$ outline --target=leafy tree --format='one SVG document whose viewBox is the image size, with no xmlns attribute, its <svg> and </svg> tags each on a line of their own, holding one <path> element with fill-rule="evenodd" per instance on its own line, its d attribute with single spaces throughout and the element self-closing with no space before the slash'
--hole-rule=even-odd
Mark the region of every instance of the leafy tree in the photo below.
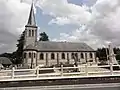
<svg viewBox="0 0 120 90">
<path fill-rule="evenodd" d="M 6 53 L 0 54 L 0 57 L 5 57 L 9 58 L 12 62 L 14 64 L 21 64 L 23 59 L 22 57 L 23 55 L 22 56 L 23 51 L 24 41 L 24 36 L 25 32 L 23 32 L 20 37 L 17 41 L 18 41 L 18 44 L 16 44 L 17 46 L 17 50 L 11 53 Z"/>
<path fill-rule="evenodd" d="M 3 57 L 12 58 L 12 53 L 2 53 L 1 55 L 0 53 L 0 57 Z"/>
<path fill-rule="evenodd" d="M 106 62 L 106 60 L 110 58 L 108 57 L 107 59 L 107 55 L 108 53 L 109 55 L 108 48 L 98 48 L 97 51 L 96 55 L 99 59 L 100 62 Z M 120 62 L 120 49 L 118 48 L 113 48 L 113 50 L 116 55 L 116 60 L 119 60 Z M 106 53 L 107 50 L 107 54 Z"/>
<path fill-rule="evenodd" d="M 14 53 L 2 53 L 1 55 L 0 53 L 0 57 L 6 57 L 10 59 L 12 63 L 16 62 L 14 60 Z"/>
<path fill-rule="evenodd" d="M 48 35 L 44 32 L 40 33 L 40 36 L 39 41 L 49 41 L 49 39 Z"/>
<path fill-rule="evenodd" d="M 107 48 L 98 48 L 97 51 L 97 55 L 96 55 L 99 59 L 100 60 L 105 60 L 103 61 L 107 60 L 106 49 Z"/>
<path fill-rule="evenodd" d="M 25 32 L 23 32 L 20 37 L 17 41 L 18 41 L 17 48 L 16 52 L 13 52 L 13 56 L 15 60 L 15 63 L 18 64 L 22 63 L 22 61 L 23 57 L 22 59 L 23 53 L 24 41 L 25 38 L 24 37 Z"/>
</svg>

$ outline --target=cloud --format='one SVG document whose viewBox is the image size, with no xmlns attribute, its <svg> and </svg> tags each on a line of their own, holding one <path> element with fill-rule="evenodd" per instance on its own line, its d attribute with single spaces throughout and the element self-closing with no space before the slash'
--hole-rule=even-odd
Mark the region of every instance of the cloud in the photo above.
<svg viewBox="0 0 120 90">
<path fill-rule="evenodd" d="M 66 25 L 77 25 L 79 28 L 74 29 L 72 32 L 68 33 L 61 32 L 60 34 L 60 38 L 56 38 L 52 40 L 57 41 L 73 41 L 78 42 L 76 41 L 83 42 L 84 42 L 95 48 L 107 45 L 109 41 L 110 42 L 113 42 L 115 45 L 120 46 L 120 42 L 119 41 L 120 37 L 119 32 L 120 34 L 120 17 L 119 19 L 120 13 L 120 0 L 84 0 L 88 3 L 85 5 L 81 6 L 70 3 L 69 4 L 67 0 L 35 0 L 38 1 L 34 4 L 38 7 L 43 11 L 43 14 L 46 14 L 51 16 L 52 18 L 53 19 L 48 22 L 49 25 L 54 24 L 59 26 Z M 31 0 L 23 0 L 23 3 L 20 2 L 20 0 L 0 0 L 0 26 L 0 53 L 8 51 L 11 51 L 15 49 L 15 45 L 19 35 L 24 29 L 24 24 L 25 26 L 28 18 Z"/>
<path fill-rule="evenodd" d="M 98 0 L 82 0 L 83 2 L 83 4 L 85 4 L 90 7 L 91 6 L 93 6 L 96 2 Z"/>
<path fill-rule="evenodd" d="M 26 23 L 28 16 L 30 5 L 29 5 L 25 3 L 20 3 L 20 1 L 18 0 L 0 0 L 0 53 L 9 52 L 10 52 L 14 51 L 16 46 L 17 40 L 19 37 L 21 33 L 24 29 L 24 26 Z"/>
<path fill-rule="evenodd" d="M 56 17 L 56 18 L 51 20 L 48 24 L 48 25 L 55 24 L 62 25 L 67 24 L 71 24 L 71 21 L 66 17 Z"/>
<path fill-rule="evenodd" d="M 98 36 L 101 41 L 111 42 L 116 45 L 118 46 L 120 45 L 119 41 L 120 37 L 119 35 L 120 31 L 120 26 L 119 28 L 120 22 L 119 16 L 120 14 L 120 1 L 118 0 L 98 0 L 94 6 L 92 8 L 92 15 L 91 20 L 88 24 L 88 28 L 91 30 L 90 34 L 92 34 L 96 36 Z"/>
<path fill-rule="evenodd" d="M 66 33 L 60 33 L 60 38 L 54 39 L 52 40 L 55 41 L 62 41 L 75 42 L 79 42 L 83 43 L 83 42 L 88 44 L 95 49 L 99 47 L 100 47 L 104 46 L 108 44 L 109 43 L 103 40 L 101 40 L 98 38 L 99 37 L 89 33 L 92 31 L 89 30 L 85 31 L 84 28 L 85 30 L 86 26 L 83 26 L 78 29 L 72 31 L 74 32 L 71 32 L 71 35 L 69 32 L 68 34 Z"/>
<path fill-rule="evenodd" d="M 37 6 L 41 8 L 42 9 L 44 14 L 47 14 L 52 16 L 54 18 L 49 22 L 50 24 L 55 23 L 61 25 L 67 24 L 71 24 L 70 23 L 79 25 L 80 24 L 84 24 L 89 21 L 90 17 L 91 14 L 87 11 L 85 10 L 87 9 L 81 6 L 70 3 L 69 4 L 67 0 L 39 0 L 37 4 Z"/>
<path fill-rule="evenodd" d="M 86 7 L 71 4 L 67 3 L 66 2 L 66 6 L 69 6 L 70 4 L 71 8 L 69 9 L 76 11 L 74 12 L 72 12 L 72 14 L 69 13 L 63 14 L 59 14 L 55 12 L 55 11 L 59 12 L 59 9 L 54 10 L 54 12 L 53 12 L 50 7 L 49 12 L 52 11 L 53 15 L 57 16 L 56 17 L 55 19 L 50 22 L 55 23 L 58 25 L 72 24 L 76 24 L 80 25 L 80 28 L 75 30 L 73 30 L 72 34 L 71 32 L 66 34 L 67 33 L 64 33 L 60 34 L 60 38 L 59 39 L 55 39 L 53 40 L 68 41 L 83 41 L 89 44 L 95 48 L 96 47 L 106 46 L 109 43 L 107 42 L 111 42 L 117 46 L 120 46 L 120 42 L 119 41 L 120 37 L 119 32 L 120 34 L 120 17 L 119 19 L 120 13 L 120 0 L 97 0 L 95 4 L 93 6 L 85 8 Z M 85 29 L 81 28 L 81 24 L 83 26 L 85 26 Z M 65 16 L 70 16 L 67 19 L 62 17 L 67 17 Z M 67 10 L 69 8 L 65 8 L 65 6 L 63 10 Z M 79 12 L 78 11 L 77 9 L 79 9 L 79 11 L 81 13 L 75 13 L 75 12 Z M 75 17 L 70 18 L 71 15 L 75 16 Z M 73 8 L 76 7 L 78 7 L 77 8 Z M 86 13 L 88 14 L 83 14 Z M 60 15 L 61 15 L 61 19 L 60 16 Z M 73 5 L 74 7 L 72 7 Z M 62 13 L 61 11 L 60 13 Z M 79 18 L 78 16 L 79 14 Z M 84 21 L 85 19 L 85 23 Z M 83 11 L 80 11 L 81 10 Z M 58 17 L 59 16 L 59 19 Z M 87 19 L 88 18 L 90 19 Z"/>
</svg>

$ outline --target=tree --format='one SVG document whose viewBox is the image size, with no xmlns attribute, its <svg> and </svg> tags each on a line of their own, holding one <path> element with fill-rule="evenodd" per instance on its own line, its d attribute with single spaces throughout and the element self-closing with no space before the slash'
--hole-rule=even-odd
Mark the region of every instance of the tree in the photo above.
<svg viewBox="0 0 120 90">
<path fill-rule="evenodd" d="M 97 51 L 96 55 L 99 59 L 100 62 L 106 62 L 106 60 L 110 58 L 108 57 L 107 59 L 107 55 L 108 53 L 109 55 L 109 51 L 108 48 L 98 48 Z M 116 61 L 117 59 L 120 63 L 120 49 L 118 48 L 113 48 L 113 50 L 116 55 Z M 107 53 L 106 52 L 107 50 Z"/>
<path fill-rule="evenodd" d="M 43 32 L 39 34 L 41 35 L 40 36 L 39 41 L 49 41 L 48 35 L 44 32 Z"/>
<path fill-rule="evenodd" d="M 6 57 L 10 59 L 11 57 L 12 59 L 12 53 L 2 53 L 1 55 L 0 53 L 0 57 Z"/>
<path fill-rule="evenodd" d="M 9 58 L 12 62 L 14 64 L 21 64 L 23 59 L 22 56 L 23 58 L 23 54 L 24 40 L 24 36 L 25 32 L 23 32 L 20 37 L 18 41 L 17 39 L 18 43 L 19 44 L 15 44 L 17 45 L 17 50 L 11 53 L 6 53 L 0 54 L 0 57 L 5 57 Z"/>
<path fill-rule="evenodd" d="M 23 32 L 20 37 L 17 41 L 18 41 L 17 48 L 16 52 L 12 53 L 14 54 L 13 58 L 14 57 L 15 60 L 16 58 L 15 63 L 18 64 L 22 63 L 23 56 L 23 52 L 24 42 L 25 36 L 24 38 L 25 34 L 24 36 L 25 32 Z"/>
</svg>

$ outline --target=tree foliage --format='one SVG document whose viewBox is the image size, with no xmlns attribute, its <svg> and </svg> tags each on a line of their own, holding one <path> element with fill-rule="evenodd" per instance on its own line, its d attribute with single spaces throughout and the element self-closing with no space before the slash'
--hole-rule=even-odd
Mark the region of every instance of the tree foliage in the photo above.
<svg viewBox="0 0 120 90">
<path fill-rule="evenodd" d="M 23 32 L 20 37 L 17 41 L 18 41 L 16 53 L 15 51 L 14 53 L 16 61 L 15 63 L 18 64 L 22 63 L 23 55 L 24 42 L 25 36 L 24 38 L 25 34 L 24 36 L 25 32 Z"/>
<path fill-rule="evenodd" d="M 0 57 L 5 57 L 9 58 L 12 62 L 14 64 L 21 64 L 23 59 L 22 57 L 23 57 L 22 53 L 23 54 L 24 40 L 24 36 L 25 32 L 23 32 L 20 37 L 17 41 L 18 41 L 18 44 L 16 44 L 17 46 L 17 50 L 11 53 L 4 53 L 0 55 Z"/>
<path fill-rule="evenodd" d="M 40 36 L 39 41 L 49 41 L 49 39 L 48 35 L 44 32 L 40 33 Z"/>
<path fill-rule="evenodd" d="M 102 61 L 106 62 L 108 58 L 109 59 L 108 57 L 107 59 L 107 54 L 109 54 L 108 48 L 98 48 L 96 54 L 96 55 L 99 59 L 100 62 L 104 62 Z M 116 60 L 120 60 L 120 49 L 118 48 L 113 48 L 113 50 L 116 55 Z"/>
<path fill-rule="evenodd" d="M 0 57 L 3 57 L 12 58 L 12 53 L 2 53 L 1 55 L 0 53 Z"/>
<path fill-rule="evenodd" d="M 23 32 L 18 40 L 17 39 L 18 43 L 16 44 L 17 46 L 17 50 L 11 53 L 6 53 L 0 54 L 0 57 L 6 57 L 10 59 L 13 63 L 14 64 L 21 64 L 23 60 L 23 54 L 24 42 L 25 36 L 24 38 L 25 34 L 24 36 L 25 32 Z M 39 34 L 41 35 L 40 36 L 39 41 L 49 41 L 48 35 L 44 32 L 43 32 Z"/>
</svg>

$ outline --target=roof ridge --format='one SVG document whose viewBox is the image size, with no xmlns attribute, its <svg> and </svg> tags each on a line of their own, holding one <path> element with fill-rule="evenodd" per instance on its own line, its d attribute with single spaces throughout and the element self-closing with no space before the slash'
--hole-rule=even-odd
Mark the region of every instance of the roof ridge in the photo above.
<svg viewBox="0 0 120 90">
<path fill-rule="evenodd" d="M 49 41 L 38 41 L 36 44 L 36 48 L 40 51 L 57 51 L 55 50 L 60 51 L 96 51 L 90 47 L 90 46 L 85 43 L 77 42 L 63 42 Z"/>
</svg>

